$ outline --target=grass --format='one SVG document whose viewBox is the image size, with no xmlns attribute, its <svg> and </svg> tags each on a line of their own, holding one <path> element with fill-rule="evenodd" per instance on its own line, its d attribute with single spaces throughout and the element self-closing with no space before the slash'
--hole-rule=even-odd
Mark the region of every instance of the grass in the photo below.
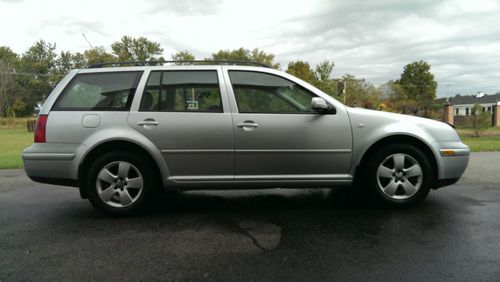
<svg viewBox="0 0 500 282">
<path fill-rule="evenodd" d="M 33 143 L 33 133 L 26 130 L 26 126 L 21 127 L 9 128 L 0 128 L 0 169 L 13 168 L 22 168 L 23 164 L 22 165 L 21 153 L 23 149 L 29 146 Z"/>
<path fill-rule="evenodd" d="M 500 136 L 486 136 L 478 137 L 462 136 L 461 138 L 463 142 L 469 146 L 473 152 L 494 151 L 500 151 Z"/>
<path fill-rule="evenodd" d="M 500 127 L 493 127 L 489 128 L 484 132 L 483 132 L 481 137 L 474 137 L 474 133 L 472 129 L 468 128 L 460 127 L 457 130 L 463 142 L 469 146 L 473 152 L 494 151 L 500 151 Z"/>
<path fill-rule="evenodd" d="M 22 164 L 21 153 L 23 149 L 29 146 L 33 143 L 33 133 L 26 131 L 26 118 L 19 118 L 17 119 L 0 119 L 0 169 L 15 168 L 22 168 Z M 473 152 L 492 151 L 500 151 L 500 127 L 488 129 L 482 137 L 473 137 L 473 133 L 472 129 L 462 128 L 457 129 L 461 137 L 463 142 L 469 146 Z"/>
</svg>

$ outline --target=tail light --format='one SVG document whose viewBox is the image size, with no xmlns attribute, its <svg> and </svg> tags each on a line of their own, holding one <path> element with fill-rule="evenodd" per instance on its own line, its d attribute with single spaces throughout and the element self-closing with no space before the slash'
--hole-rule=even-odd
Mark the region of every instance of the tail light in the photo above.
<svg viewBox="0 0 500 282">
<path fill-rule="evenodd" d="M 48 115 L 39 115 L 36 123 L 34 137 L 34 142 L 37 143 L 45 143 L 46 141 L 46 125 L 48 117 Z"/>
</svg>

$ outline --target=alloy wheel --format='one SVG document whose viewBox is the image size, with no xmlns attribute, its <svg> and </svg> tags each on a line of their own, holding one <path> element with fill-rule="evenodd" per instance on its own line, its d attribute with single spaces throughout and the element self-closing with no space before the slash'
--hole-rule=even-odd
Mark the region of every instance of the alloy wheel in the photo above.
<svg viewBox="0 0 500 282">
<path fill-rule="evenodd" d="M 378 188 L 388 197 L 395 200 L 405 200 L 416 194 L 422 186 L 423 174 L 421 165 L 412 157 L 406 154 L 398 153 L 389 156 L 383 160 L 378 167 L 376 175 L 377 179 Z"/>
<path fill-rule="evenodd" d="M 98 196 L 103 202 L 110 206 L 117 208 L 123 208 L 131 205 L 137 201 L 143 192 L 143 186 L 144 184 L 143 177 L 138 169 L 131 163 L 124 161 L 116 161 L 108 164 L 101 169 L 97 175 L 96 186 Z"/>
</svg>

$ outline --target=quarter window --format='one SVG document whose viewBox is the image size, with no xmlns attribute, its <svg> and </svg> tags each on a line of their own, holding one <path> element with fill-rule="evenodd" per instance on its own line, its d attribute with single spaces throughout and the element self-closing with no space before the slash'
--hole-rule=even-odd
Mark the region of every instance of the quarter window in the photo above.
<svg viewBox="0 0 500 282">
<path fill-rule="evenodd" d="M 155 71 L 150 74 L 141 102 L 140 111 L 188 112 L 222 112 L 222 108 L 219 85 L 216 71 Z"/>
<path fill-rule="evenodd" d="M 129 110 L 138 82 L 142 72 L 115 72 L 101 73 L 94 73 L 78 74 L 65 89 L 56 103 L 53 110 L 63 110 L 98 111 L 114 111 Z"/>
<path fill-rule="evenodd" d="M 311 99 L 316 96 L 300 86 L 286 79 L 274 75 L 256 72 L 244 71 L 230 71 L 229 75 L 238 107 L 240 113 L 311 113 L 316 111 L 311 109 Z"/>
</svg>

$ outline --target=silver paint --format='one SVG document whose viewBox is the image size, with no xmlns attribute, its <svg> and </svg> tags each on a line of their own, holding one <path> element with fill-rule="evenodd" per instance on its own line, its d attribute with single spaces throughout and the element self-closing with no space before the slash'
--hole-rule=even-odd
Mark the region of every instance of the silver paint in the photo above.
<svg viewBox="0 0 500 282">
<path fill-rule="evenodd" d="M 40 112 L 49 115 L 47 125 L 47 143 L 36 143 L 24 150 L 23 158 L 28 176 L 63 178 L 77 180 L 79 167 L 90 152 L 99 145 L 112 141 L 126 141 L 141 147 L 150 154 L 159 169 L 165 189 L 224 189 L 285 187 L 327 187 L 352 184 L 354 173 L 362 158 L 373 144 L 382 139 L 402 135 L 418 139 L 431 150 L 436 161 L 439 179 L 457 178 L 462 175 L 468 163 L 470 149 L 461 142 L 455 130 L 447 124 L 428 119 L 370 110 L 347 107 L 315 87 L 295 77 L 281 71 L 268 68 L 245 66 L 149 66 L 74 70 L 70 72 L 57 86 L 47 99 Z M 154 70 L 216 70 L 219 77 L 223 113 L 144 112 L 139 110 L 140 101 L 149 73 Z M 295 82 L 321 98 L 336 110 L 336 114 L 257 114 L 239 113 L 228 74 L 228 70 L 245 70 L 273 74 Z M 121 112 L 101 111 L 49 111 L 64 88 L 77 73 L 117 72 L 118 71 L 143 71 L 130 110 Z M 453 156 L 443 156 L 440 152 L 444 149 L 456 149 L 460 154 Z M 100 117 L 98 124 L 92 115 Z"/>
</svg>

